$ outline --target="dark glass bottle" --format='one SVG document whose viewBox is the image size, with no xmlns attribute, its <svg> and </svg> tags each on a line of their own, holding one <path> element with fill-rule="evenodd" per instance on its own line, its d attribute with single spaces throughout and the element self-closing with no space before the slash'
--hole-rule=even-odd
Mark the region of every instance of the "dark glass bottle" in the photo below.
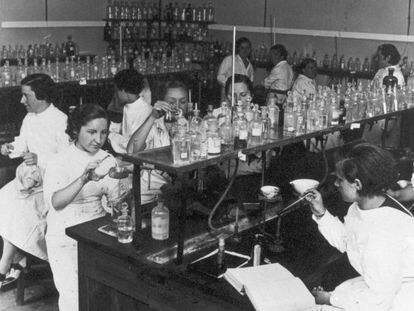
<svg viewBox="0 0 414 311">
<path fill-rule="evenodd" d="M 385 91 L 387 94 L 392 92 L 393 88 L 397 86 L 398 82 L 398 80 L 394 75 L 393 77 L 394 69 L 395 68 L 389 68 L 388 71 L 388 75 L 383 78 L 383 84 L 385 87 Z"/>
<path fill-rule="evenodd" d="M 70 34 L 67 38 L 67 41 L 65 45 L 66 56 L 75 56 L 76 52 L 76 49 L 75 44 L 72 40 L 72 36 Z"/>
<path fill-rule="evenodd" d="M 110 25 L 109 22 L 106 22 L 104 29 L 104 41 L 110 41 L 112 37 L 112 30 Z"/>
</svg>

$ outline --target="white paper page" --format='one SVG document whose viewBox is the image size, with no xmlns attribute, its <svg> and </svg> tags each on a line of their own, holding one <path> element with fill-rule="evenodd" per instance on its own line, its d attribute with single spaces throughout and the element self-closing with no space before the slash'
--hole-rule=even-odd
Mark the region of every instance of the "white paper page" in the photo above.
<svg viewBox="0 0 414 311">
<path fill-rule="evenodd" d="M 269 279 L 265 282 L 245 285 L 245 291 L 250 300 L 257 311 L 273 311 L 277 310 L 290 311 L 303 311 L 315 306 L 315 302 L 314 298 L 299 278 L 292 278 L 290 279 L 286 279 L 279 281 L 273 281 Z"/>
</svg>

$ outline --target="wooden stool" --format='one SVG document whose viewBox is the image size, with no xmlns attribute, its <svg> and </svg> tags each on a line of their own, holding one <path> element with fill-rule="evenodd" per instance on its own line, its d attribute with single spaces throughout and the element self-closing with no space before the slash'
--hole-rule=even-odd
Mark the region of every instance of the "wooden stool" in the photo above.
<svg viewBox="0 0 414 311">
<path fill-rule="evenodd" d="M 27 261 L 25 270 L 23 269 L 17 281 L 17 284 L 15 300 L 17 305 L 21 306 L 25 304 L 24 293 L 25 295 L 25 288 L 29 282 L 26 278 L 27 276 L 30 272 L 32 267 L 38 266 L 42 268 L 42 269 L 46 269 L 50 270 L 49 263 L 36 257 L 26 254 Z"/>
</svg>

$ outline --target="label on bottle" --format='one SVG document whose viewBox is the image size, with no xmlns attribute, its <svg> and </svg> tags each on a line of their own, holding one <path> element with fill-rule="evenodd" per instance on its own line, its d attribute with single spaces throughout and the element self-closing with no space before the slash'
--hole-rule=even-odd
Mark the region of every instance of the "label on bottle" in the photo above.
<svg viewBox="0 0 414 311">
<path fill-rule="evenodd" d="M 152 238 L 156 240 L 165 240 L 169 238 L 169 221 L 168 217 L 154 217 L 153 216 L 151 225 L 152 233 Z"/>
<path fill-rule="evenodd" d="M 259 137 L 260 137 L 262 133 L 262 129 L 260 128 L 252 128 L 252 136 Z"/>
<path fill-rule="evenodd" d="M 239 139 L 242 140 L 247 140 L 248 136 L 248 132 L 245 130 L 241 130 L 240 128 L 239 135 Z"/>
<path fill-rule="evenodd" d="M 219 154 L 221 151 L 221 143 L 220 138 L 209 137 L 207 143 L 207 148 L 208 154 Z"/>
</svg>

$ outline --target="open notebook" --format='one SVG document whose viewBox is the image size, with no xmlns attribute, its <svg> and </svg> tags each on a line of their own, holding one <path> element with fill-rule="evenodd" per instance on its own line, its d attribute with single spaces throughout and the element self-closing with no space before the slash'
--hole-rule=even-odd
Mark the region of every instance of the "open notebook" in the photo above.
<svg viewBox="0 0 414 311">
<path fill-rule="evenodd" d="M 291 311 L 297 311 L 312 310 L 316 307 L 314 298 L 300 279 L 294 276 L 285 268 L 279 263 L 251 267 L 228 269 L 223 277 L 241 294 L 246 294 L 257 311 L 272 311 L 276 310 Z"/>
</svg>

